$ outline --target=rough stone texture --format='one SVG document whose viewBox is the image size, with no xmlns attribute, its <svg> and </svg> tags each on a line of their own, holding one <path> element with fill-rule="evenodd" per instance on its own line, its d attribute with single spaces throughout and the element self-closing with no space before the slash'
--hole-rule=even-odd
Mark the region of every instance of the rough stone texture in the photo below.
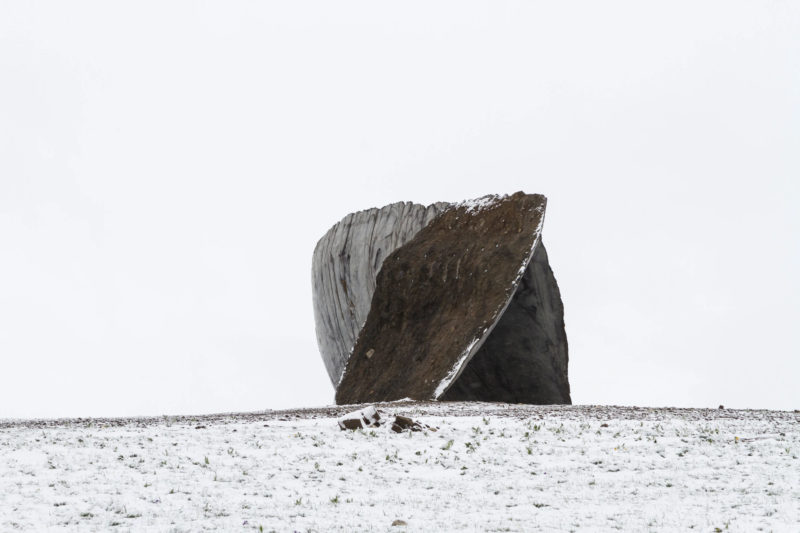
<svg viewBox="0 0 800 533">
<path fill-rule="evenodd" d="M 332 383 L 337 386 L 358 334 L 367 318 L 377 276 L 386 257 L 413 237 L 450 204 L 440 203 L 427 206 L 406 202 L 392 204 L 379 209 L 371 209 L 347 215 L 324 235 L 317 244 L 312 258 L 312 284 L 316 330 L 318 345 Z"/>
<path fill-rule="evenodd" d="M 388 401 L 404 398 L 495 401 L 544 404 L 571 403 L 567 369 L 568 351 L 560 293 L 540 237 L 546 202 L 543 196 L 518 193 L 509 197 L 488 197 L 459 204 L 438 203 L 427 207 L 410 203 L 399 203 L 348 215 L 326 233 L 314 251 L 312 276 L 318 343 L 330 377 L 337 390 L 336 403 Z"/>
<path fill-rule="evenodd" d="M 380 414 L 374 406 L 366 406 L 363 409 L 349 413 L 339 418 L 337 422 L 341 430 L 351 430 L 360 429 L 368 427 L 379 426 L 381 418 Z"/>
<path fill-rule="evenodd" d="M 460 377 L 439 399 L 450 401 L 489 401 L 538 404 L 571 404 L 567 367 L 568 359 L 568 347 L 563 318 L 563 307 L 558 286 L 550 266 L 544 244 L 540 243 L 510 304 L 481 348 L 467 364 Z"/>
<path fill-rule="evenodd" d="M 417 432 L 426 430 L 436 432 L 438 428 L 427 425 L 414 420 L 412 418 L 400 415 L 396 415 L 390 429 L 397 434 L 407 430 L 414 432 Z"/>
<path fill-rule="evenodd" d="M 459 376 L 468 361 L 480 348 L 511 300 L 539 241 L 546 201 L 543 196 L 518 193 L 509 197 L 497 198 L 477 204 L 454 205 L 442 212 L 410 240 L 387 257 L 379 273 L 367 319 L 359 335 L 336 394 L 337 404 L 397 400 L 405 397 L 422 400 L 440 397 Z"/>
</svg>

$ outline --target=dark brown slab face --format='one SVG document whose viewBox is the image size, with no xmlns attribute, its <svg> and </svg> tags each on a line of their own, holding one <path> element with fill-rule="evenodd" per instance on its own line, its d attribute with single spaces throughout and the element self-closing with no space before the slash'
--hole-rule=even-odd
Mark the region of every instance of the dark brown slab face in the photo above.
<svg viewBox="0 0 800 533">
<path fill-rule="evenodd" d="M 509 303 L 539 241 L 546 203 L 545 196 L 517 193 L 511 196 L 490 201 L 454 206 L 446 210 L 418 233 L 415 237 L 386 258 L 378 275 L 370 310 L 337 390 L 336 399 L 338 404 L 396 400 L 406 398 L 420 400 L 440 397 L 454 381 L 471 356 L 476 353 Z"/>
</svg>

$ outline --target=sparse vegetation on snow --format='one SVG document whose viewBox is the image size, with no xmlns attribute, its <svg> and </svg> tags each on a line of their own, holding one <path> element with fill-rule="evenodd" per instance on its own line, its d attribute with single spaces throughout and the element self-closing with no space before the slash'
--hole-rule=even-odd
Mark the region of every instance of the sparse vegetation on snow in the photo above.
<svg viewBox="0 0 800 533">
<path fill-rule="evenodd" d="M 61 527 L 73 530 L 254 531 L 526 531 L 547 530 L 570 531 L 793 531 L 800 521 L 800 414 L 788 412 L 574 406 L 570 407 L 509 406 L 504 404 L 402 404 L 378 405 L 381 413 L 408 415 L 439 430 L 395 433 L 389 426 L 341 431 L 335 418 L 354 407 L 228 415 L 109 420 L 9 421 L 0 423 L 0 530 L 46 530 Z"/>
</svg>

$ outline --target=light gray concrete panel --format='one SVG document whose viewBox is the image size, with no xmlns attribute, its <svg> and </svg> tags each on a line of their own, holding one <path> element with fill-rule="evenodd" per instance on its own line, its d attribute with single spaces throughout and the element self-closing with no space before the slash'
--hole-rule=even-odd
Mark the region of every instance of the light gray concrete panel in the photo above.
<svg viewBox="0 0 800 533">
<path fill-rule="evenodd" d="M 312 285 L 314 310 L 318 345 L 328 373 L 333 385 L 337 386 L 358 334 L 367 317 L 375 286 L 375 281 L 384 259 L 396 249 L 404 244 L 450 204 L 438 203 L 426 206 L 409 202 L 399 202 L 380 208 L 374 208 L 347 215 L 330 229 L 318 242 L 313 253 L 312 266 Z"/>
</svg>

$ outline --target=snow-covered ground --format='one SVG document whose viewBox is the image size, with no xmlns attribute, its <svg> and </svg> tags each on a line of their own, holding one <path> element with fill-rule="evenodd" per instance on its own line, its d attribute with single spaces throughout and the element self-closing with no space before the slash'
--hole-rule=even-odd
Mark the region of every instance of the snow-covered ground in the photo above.
<svg viewBox="0 0 800 533">
<path fill-rule="evenodd" d="M 341 432 L 335 416 L 349 410 L 336 408 L 229 415 L 108 420 L 0 421 L 0 530 L 50 530 L 267 531 L 800 531 L 800 412 L 628 408 L 588 406 L 557 407 L 511 406 L 503 404 L 379 404 L 382 414 L 404 414 L 436 427 L 438 431 L 395 434 L 386 427 Z"/>
</svg>

